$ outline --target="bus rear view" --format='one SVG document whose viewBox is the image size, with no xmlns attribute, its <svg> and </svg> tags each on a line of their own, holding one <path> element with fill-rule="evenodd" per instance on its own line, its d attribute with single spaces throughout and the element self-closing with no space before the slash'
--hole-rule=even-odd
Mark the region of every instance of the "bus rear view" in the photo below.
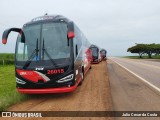
<svg viewBox="0 0 160 120">
<path fill-rule="evenodd" d="M 22 29 L 16 28 L 7 29 L 3 34 L 2 42 L 5 44 L 7 42 L 7 38 L 10 32 L 14 31 L 19 33 L 16 44 L 15 55 L 15 62 L 16 82 L 17 90 L 22 93 L 33 94 L 53 93 L 70 92 L 74 90 L 84 77 L 82 74 L 84 75 L 84 70 L 79 70 L 79 74 L 76 74 L 76 67 L 75 62 L 74 49 L 73 38 L 75 37 L 74 30 L 74 23 L 68 19 L 60 15 L 52 16 L 44 15 L 46 16 L 39 17 L 34 19 L 30 22 L 24 25 Z M 81 69 L 83 69 L 84 64 L 81 64 Z"/>
</svg>

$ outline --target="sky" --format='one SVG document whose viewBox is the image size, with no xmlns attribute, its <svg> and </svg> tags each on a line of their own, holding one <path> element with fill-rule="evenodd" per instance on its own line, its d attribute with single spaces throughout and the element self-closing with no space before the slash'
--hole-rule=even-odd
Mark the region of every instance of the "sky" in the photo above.
<svg viewBox="0 0 160 120">
<path fill-rule="evenodd" d="M 36 17 L 44 15 L 45 13 L 52 14 L 59 14 L 64 16 L 74 21 L 84 34 L 89 41 L 93 44 L 95 44 L 102 48 L 105 48 L 108 52 L 108 56 L 121 56 L 134 55 L 127 52 L 127 49 L 132 46 L 136 43 L 144 43 L 148 44 L 153 43 L 160 43 L 160 0 L 0 0 L 1 7 L 0 8 L 0 34 L 1 38 L 4 30 L 13 27 L 17 27 L 21 28 L 25 23 Z M 17 34 L 13 32 L 9 35 L 8 42 L 5 46 L 0 41 L 0 53 L 14 53 Z"/>
</svg>

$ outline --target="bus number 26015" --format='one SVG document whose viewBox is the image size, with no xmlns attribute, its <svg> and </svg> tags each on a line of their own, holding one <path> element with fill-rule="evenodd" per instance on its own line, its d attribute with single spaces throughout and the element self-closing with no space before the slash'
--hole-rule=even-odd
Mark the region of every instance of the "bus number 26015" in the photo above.
<svg viewBox="0 0 160 120">
<path fill-rule="evenodd" d="M 49 70 L 48 69 L 47 74 L 59 74 L 64 73 L 64 69 L 56 69 L 54 70 Z"/>
</svg>

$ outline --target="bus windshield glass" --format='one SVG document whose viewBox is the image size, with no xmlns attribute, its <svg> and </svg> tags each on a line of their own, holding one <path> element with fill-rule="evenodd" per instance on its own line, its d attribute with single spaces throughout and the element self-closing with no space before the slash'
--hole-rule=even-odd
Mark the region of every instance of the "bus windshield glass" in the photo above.
<svg viewBox="0 0 160 120">
<path fill-rule="evenodd" d="M 105 56 L 106 56 L 106 51 L 102 51 L 102 55 Z"/>
<path fill-rule="evenodd" d="M 98 49 L 95 47 L 91 48 L 92 50 L 92 54 L 94 57 L 98 57 Z"/>
<path fill-rule="evenodd" d="M 18 35 L 18 37 L 16 47 L 16 61 L 19 61 L 23 62 L 28 61 L 37 61 L 54 60 L 65 59 L 70 58 L 70 47 L 68 46 L 67 29 L 67 24 L 63 23 L 53 22 L 52 23 L 48 23 L 34 24 L 26 26 L 23 27 L 24 38 L 23 38 L 21 34 Z M 22 39 L 25 39 L 26 40 L 22 40 Z"/>
</svg>

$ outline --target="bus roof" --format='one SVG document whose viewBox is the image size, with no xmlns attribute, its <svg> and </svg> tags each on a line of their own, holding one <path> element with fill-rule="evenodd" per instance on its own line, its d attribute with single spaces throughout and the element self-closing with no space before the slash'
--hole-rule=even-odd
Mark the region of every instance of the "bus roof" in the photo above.
<svg viewBox="0 0 160 120">
<path fill-rule="evenodd" d="M 107 50 L 103 49 L 100 50 L 102 51 L 106 51 L 107 53 Z"/>
<path fill-rule="evenodd" d="M 92 44 L 90 47 L 91 48 L 95 47 L 99 49 L 99 47 L 95 45 Z"/>
<path fill-rule="evenodd" d="M 33 19 L 29 22 L 25 24 L 30 24 L 42 22 L 55 21 L 63 21 L 67 23 L 71 21 L 72 20 L 70 20 L 67 18 L 61 15 L 43 15 L 45 16 L 40 16 Z"/>
</svg>

